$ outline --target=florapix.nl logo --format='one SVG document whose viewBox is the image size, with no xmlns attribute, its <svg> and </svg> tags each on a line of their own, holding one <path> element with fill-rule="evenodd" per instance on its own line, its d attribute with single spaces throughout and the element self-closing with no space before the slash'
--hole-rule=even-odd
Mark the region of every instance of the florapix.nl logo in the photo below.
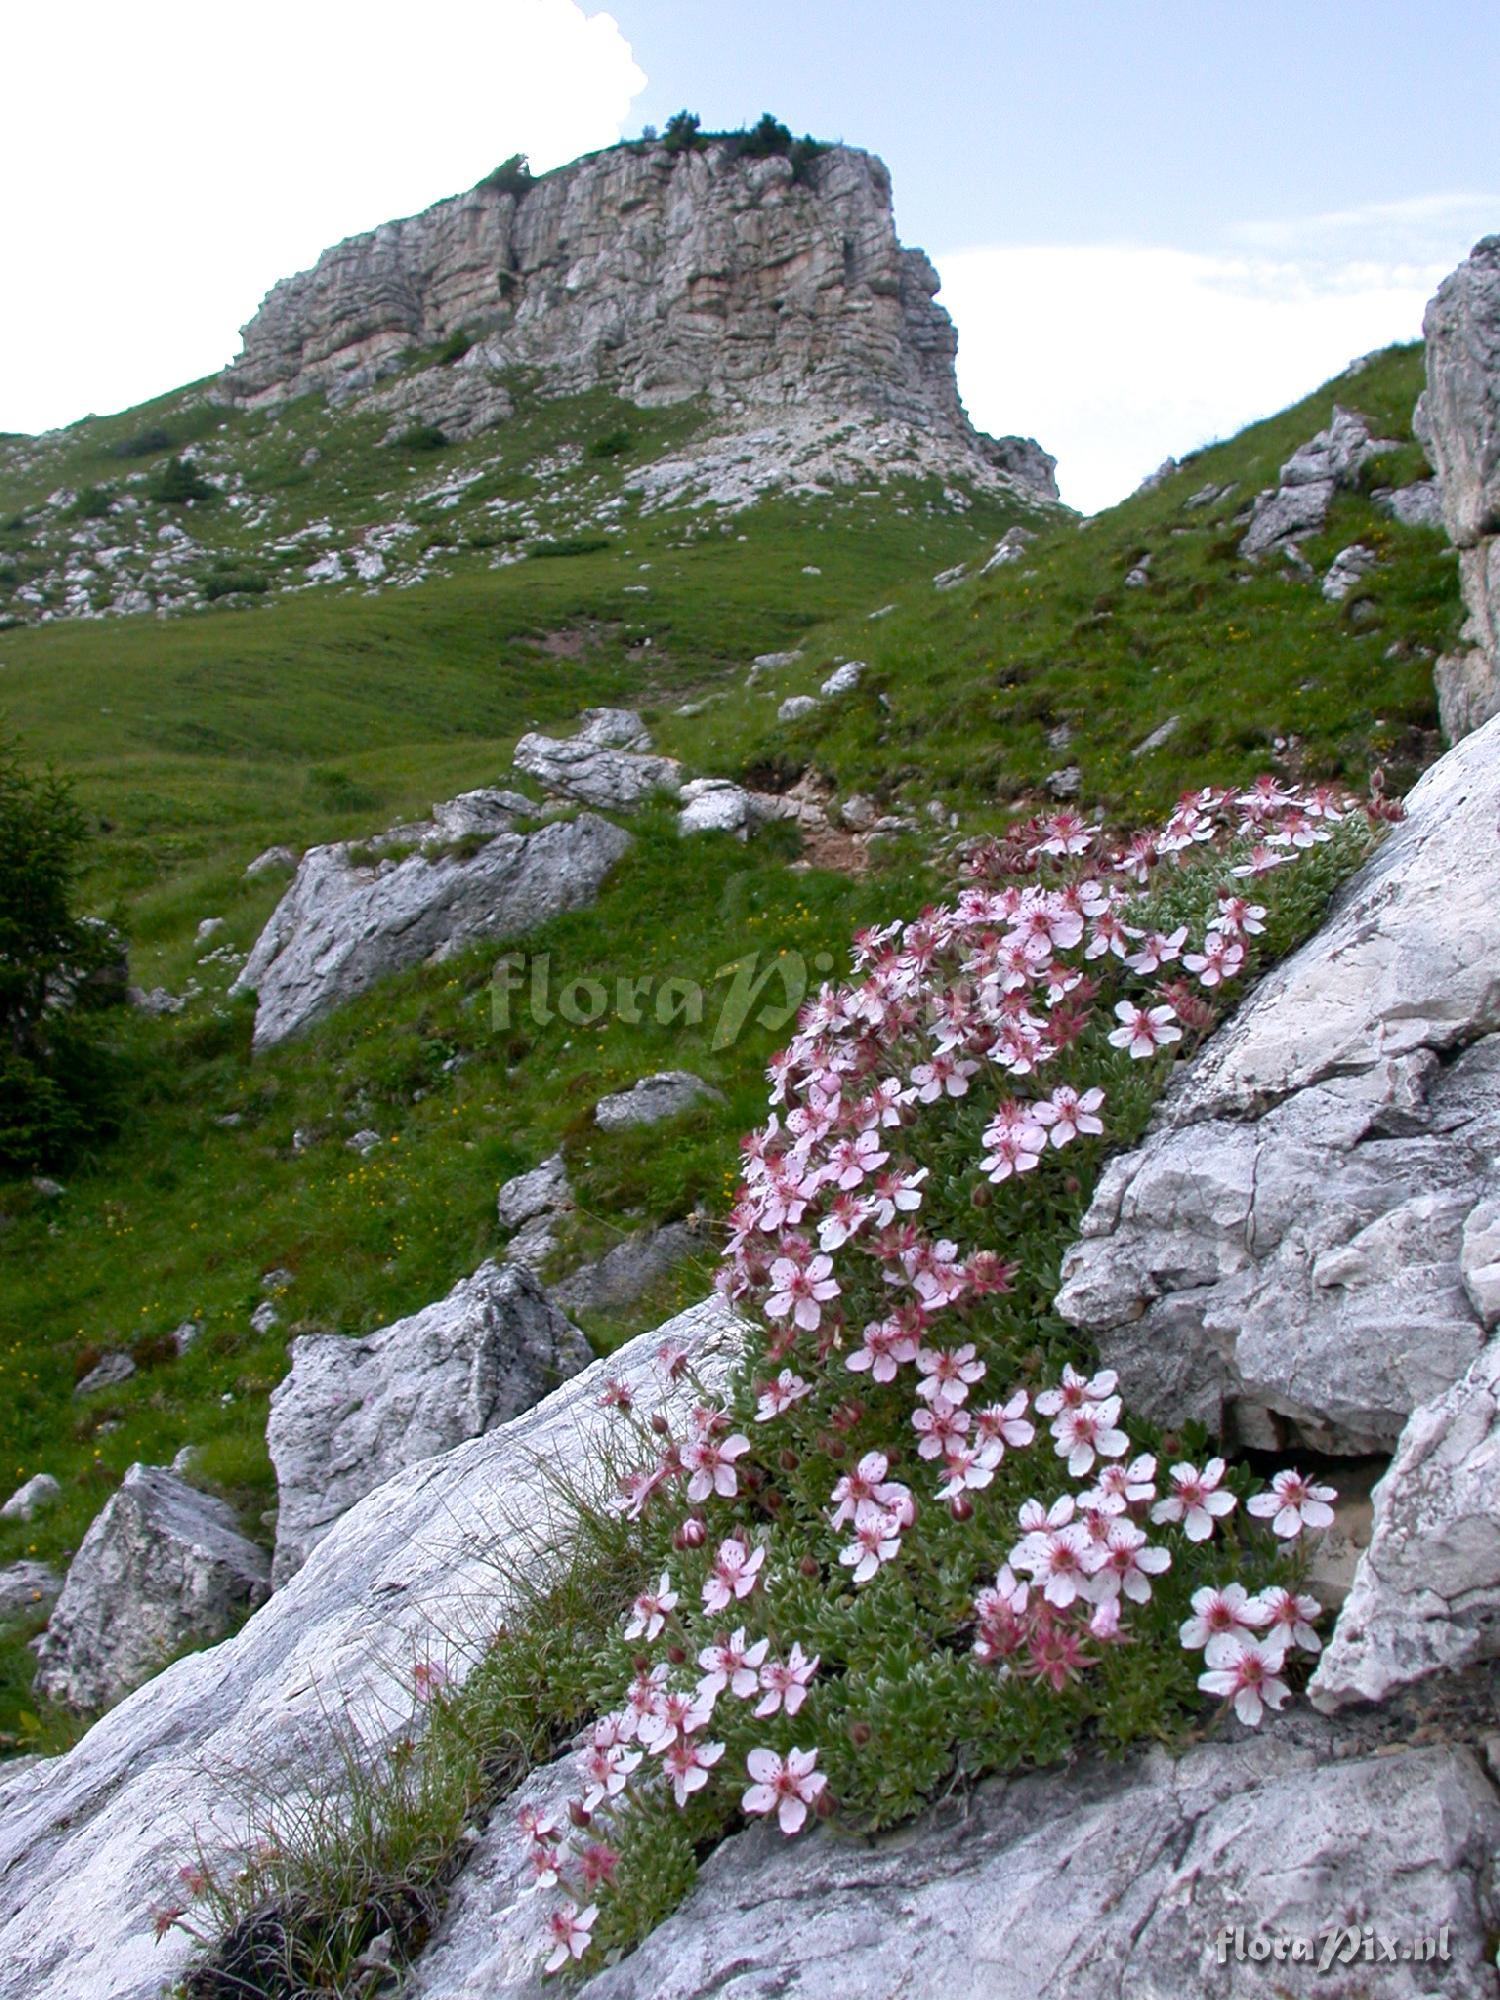
<svg viewBox="0 0 1500 2000">
<path fill-rule="evenodd" d="M 563 975 L 554 965 L 551 952 L 506 954 L 497 961 L 491 976 L 491 1025 L 501 1033 L 523 1026 L 542 1030 L 557 1020 L 585 1030 L 611 1018 L 634 1026 L 650 1020 L 663 1027 L 711 1028 L 710 1045 L 715 1051 L 731 1048 L 750 1022 L 772 1034 L 791 1023 L 810 991 L 832 971 L 835 962 L 827 951 L 808 956 L 794 950 L 747 953 L 718 968 L 707 981 L 676 974 Z"/>
</svg>

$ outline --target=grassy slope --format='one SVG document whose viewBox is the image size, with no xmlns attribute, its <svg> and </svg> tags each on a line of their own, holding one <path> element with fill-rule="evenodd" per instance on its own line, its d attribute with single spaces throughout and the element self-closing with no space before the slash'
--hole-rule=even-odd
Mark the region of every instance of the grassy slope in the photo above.
<svg viewBox="0 0 1500 2000">
<path fill-rule="evenodd" d="M 760 1115 L 760 1064 L 779 1036 L 753 1025 L 731 1049 L 713 1050 L 707 1025 L 493 1026 L 487 950 L 393 979 L 288 1050 L 249 1061 L 249 1010 L 223 1001 L 233 966 L 203 956 L 252 943 L 281 886 L 243 881 L 244 863 L 265 844 L 363 835 L 470 785 L 504 780 L 514 736 L 601 700 L 630 700 L 694 770 L 731 772 L 815 764 L 841 787 L 920 807 L 934 797 L 975 827 L 1006 817 L 1061 763 L 1080 765 L 1086 799 L 1123 818 L 1156 811 L 1188 780 L 1236 776 L 1273 763 L 1358 778 L 1379 757 L 1401 783 L 1435 748 L 1429 660 L 1458 619 L 1455 571 L 1436 534 L 1397 529 L 1359 495 L 1340 499 L 1313 563 L 1360 537 L 1387 559 L 1361 592 L 1374 612 L 1324 605 L 1315 587 L 1237 561 L 1230 516 L 1327 417 L 1334 393 L 1365 411 L 1383 435 L 1407 438 L 1421 355 L 1408 348 L 1198 459 L 1166 485 L 1086 524 L 1049 527 L 1022 564 L 940 594 L 933 573 L 983 554 L 1012 514 L 987 504 L 957 514 L 932 491 L 768 503 L 721 524 L 709 513 L 627 517 L 604 551 L 492 569 L 493 550 L 456 547 L 424 585 L 374 596 L 333 587 L 177 618 L 58 624 L 0 634 L 0 717 L 73 772 L 104 829 L 89 895 L 127 923 L 137 983 L 203 986 L 181 1017 L 120 1021 L 133 1084 L 125 1132 L 50 1205 L 24 1183 L 1 1191 L 0 1488 L 43 1468 L 63 1479 L 65 1501 L 31 1528 L 0 1533 L 0 1563 L 26 1552 L 61 1561 L 129 1463 L 197 1445 L 199 1477 L 232 1495 L 254 1533 L 274 1491 L 262 1444 L 266 1403 L 295 1325 L 364 1331 L 427 1302 L 496 1247 L 495 1183 L 564 1143 L 582 1196 L 581 1244 L 720 1202 L 732 1175 L 732 1137 Z M 530 947 L 551 952 L 555 979 L 686 976 L 704 983 L 745 951 L 841 954 L 855 924 L 915 906 L 932 887 L 931 856 L 916 838 L 891 844 L 869 878 L 790 870 L 786 833 L 679 844 L 670 812 L 634 821 L 637 844 L 592 911 L 562 918 Z M 264 488 L 320 435 L 322 458 L 290 492 L 302 517 L 388 518 L 369 440 L 310 402 L 294 407 L 290 440 L 257 417 L 235 449 Z M 681 1065 L 717 1081 L 726 1100 L 646 1138 L 596 1134 L 587 1113 L 598 1095 L 654 1068 Z M 528 478 L 537 454 L 602 430 L 612 412 L 588 399 L 531 409 L 477 490 Z M 834 659 L 867 660 L 861 691 L 789 733 L 773 721 L 780 694 L 814 689 Z M 142 1370 L 125 1388 L 79 1405 L 71 1383 L 99 1350 L 132 1346 Z M 28 1659 L 16 1634 L 0 1647 L 0 1731 L 26 1730 Z M 254 1336 L 248 1319 L 272 1265 L 296 1273 L 275 1332 Z M 743 687 L 749 656 L 801 643 L 804 657 L 768 687 Z M 113 438 L 87 428 L 65 440 L 76 484 Z M 1163 751 L 1135 762 L 1129 749 L 1172 712 L 1182 723 Z M 162 1337 L 187 1316 L 206 1330 L 183 1360 Z M 384 1141 L 366 1161 L 342 1142 L 365 1125 Z M 562 479 L 552 514 L 557 531 L 580 525 Z M 1221 505 L 1185 510 L 1187 495 L 1234 480 Z M 1149 586 L 1123 589 L 1125 568 L 1151 548 Z M 590 1327 L 602 1343 L 649 1322 L 646 1305 L 632 1323 Z M 706 1281 L 691 1268 L 650 1306 Z M 226 920 L 208 948 L 193 933 L 207 915 Z M 477 497 L 453 532 L 483 534 Z M 0 486 L 0 513 L 30 500 Z M 478 464 L 495 441 L 457 449 Z M 574 658 L 543 642 L 564 632 Z"/>
</svg>

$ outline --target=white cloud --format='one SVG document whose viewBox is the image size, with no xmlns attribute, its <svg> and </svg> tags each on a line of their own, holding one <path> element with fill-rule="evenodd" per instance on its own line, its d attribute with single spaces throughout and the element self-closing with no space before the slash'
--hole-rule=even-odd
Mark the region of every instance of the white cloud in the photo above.
<svg viewBox="0 0 1500 2000">
<path fill-rule="evenodd" d="M 1500 221 L 1500 199 L 1441 197 L 1291 223 L 1246 225 L 1228 234 L 1246 246 L 1218 254 L 1135 246 L 998 246 L 941 253 L 942 301 L 959 324 L 959 384 L 974 420 L 983 430 L 1032 432 L 1058 459 L 1063 498 L 1089 512 L 1123 498 L 1164 458 L 1225 435 L 1308 394 L 1358 354 L 1419 335 L 1423 308 L 1438 282 L 1464 255 L 1486 219 Z"/>
<path fill-rule="evenodd" d="M 235 352 L 238 329 L 274 280 L 309 264 L 327 244 L 471 185 L 509 153 L 527 151 L 538 171 L 617 140 L 645 80 L 615 19 L 569 0 L 448 0 L 424 10 L 386 0 L 336 7 L 322 0 L 261 0 L 252 8 L 230 8 L 215 0 L 86 0 L 68 7 L 14 9 L 6 31 L 7 112 L 0 129 L 0 183 L 8 191 L 5 250 L 10 297 L 0 334 L 0 428 L 34 429 L 129 405 L 221 367 Z"/>
</svg>

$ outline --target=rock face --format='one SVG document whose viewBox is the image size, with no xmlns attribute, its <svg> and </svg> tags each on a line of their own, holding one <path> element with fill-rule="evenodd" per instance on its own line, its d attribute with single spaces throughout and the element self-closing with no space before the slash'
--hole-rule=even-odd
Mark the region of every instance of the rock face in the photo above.
<svg viewBox="0 0 1500 2000">
<path fill-rule="evenodd" d="M 39 1512 L 60 1497 L 61 1489 L 57 1480 L 50 1474 L 38 1473 L 23 1483 L 0 1508 L 0 1520 L 17 1520 L 28 1522 Z"/>
<path fill-rule="evenodd" d="M 565 1534 L 559 1515 L 559 1475 L 602 1502 L 607 1494 L 603 1441 L 614 1429 L 598 1398 L 606 1375 L 626 1381 L 646 1415 L 661 1407 L 680 1420 L 699 1393 L 689 1381 L 666 1387 L 654 1356 L 661 1338 L 685 1346 L 709 1394 L 721 1383 L 739 1343 L 734 1320 L 714 1299 L 597 1363 L 524 1416 L 439 1458 L 408 1466 L 341 1520 L 300 1572 L 226 1644 L 182 1660 L 104 1717 L 68 1755 L 0 1771 L 0 2000 L 152 2000 L 189 1965 L 194 1949 L 180 1930 L 155 1938 L 152 1906 L 181 1899 L 177 1873 L 201 1836 L 211 1845 L 243 1825 L 236 1802 L 237 1773 L 295 1791 L 331 1774 L 338 1760 L 329 1718 L 383 1741 L 395 1720 L 413 1714 L 410 1665 L 431 1658 L 436 1633 L 450 1641 L 449 1670 L 457 1679 L 520 1601 L 492 1551 L 503 1538 L 507 1561 L 540 1577 Z"/>
<path fill-rule="evenodd" d="M 273 1577 L 279 1587 L 297 1570 L 342 1514 L 401 1469 L 496 1429 L 529 1408 L 590 1361 L 588 1345 L 522 1266 L 486 1264 L 440 1301 L 363 1339 L 330 1334 L 304 1335 L 291 1343 L 291 1369 L 272 1395 L 266 1442 L 277 1475 L 279 1504 Z"/>
<path fill-rule="evenodd" d="M 1312 1700 L 1331 1710 L 1353 1700 L 1380 1701 L 1396 1688 L 1440 1670 L 1456 1670 L 1500 1654 L 1500 1343 L 1493 1340 L 1454 1387 L 1412 1414 L 1388 1472 L 1376 1488 L 1373 1531 L 1336 1629 L 1311 1685 Z"/>
<path fill-rule="evenodd" d="M 705 1240 L 689 1223 L 679 1222 L 640 1232 L 613 1247 L 603 1257 L 574 1269 L 550 1288 L 552 1297 L 568 1313 L 608 1312 L 631 1305 L 686 1257 L 706 1252 Z"/>
<path fill-rule="evenodd" d="M 537 779 L 551 793 L 602 809 L 629 811 L 643 803 L 655 790 L 677 793 L 681 768 L 674 759 L 652 754 L 649 731 L 633 711 L 601 708 L 584 711 L 580 730 L 571 738 L 557 739 L 533 732 L 523 736 L 515 747 L 515 768 Z"/>
<path fill-rule="evenodd" d="M 1461 584 L 1469 617 L 1463 636 L 1467 652 L 1442 658 L 1435 669 L 1443 731 L 1454 741 L 1500 711 L 1500 237 L 1490 236 L 1476 245 L 1470 257 L 1440 287 L 1424 315 L 1428 386 L 1418 406 L 1417 428 L 1436 472 L 1445 526 L 1460 555 Z"/>
<path fill-rule="evenodd" d="M 0 1568 L 0 1622 L 11 1621 L 51 1607 L 61 1592 L 63 1580 L 46 1564 L 28 1558 Z"/>
<path fill-rule="evenodd" d="M 643 407 L 703 397 L 732 424 L 811 413 L 836 424 L 883 422 L 905 432 L 911 452 L 991 485 L 1054 499 L 1053 462 L 1029 439 L 982 439 L 970 426 L 956 394 L 953 324 L 934 300 L 939 278 L 922 252 L 901 249 L 894 232 L 888 171 L 870 154 L 834 146 L 797 176 L 786 159 L 736 160 L 731 146 L 713 144 L 675 156 L 659 146 L 616 147 L 545 176 L 518 194 L 486 185 L 334 247 L 311 269 L 276 285 L 243 333 L 243 350 L 223 380 L 231 396 L 254 405 L 324 389 L 337 401 L 366 392 L 418 350 L 466 331 L 479 337 L 454 365 L 427 367 L 380 403 L 406 421 L 436 422 L 452 437 L 469 436 L 510 413 L 503 371 L 539 368 L 553 394 L 607 386 Z"/>
<path fill-rule="evenodd" d="M 472 854 L 444 852 L 440 842 L 464 837 L 440 830 L 445 807 L 425 829 L 398 829 L 402 835 L 430 835 L 416 852 L 386 854 L 366 865 L 346 843 L 309 849 L 230 991 L 256 994 L 255 1046 L 273 1046 L 393 971 L 450 955 L 476 940 L 519 935 L 561 911 L 588 904 L 630 843 L 626 832 L 589 813 L 530 832 L 498 831 Z"/>
<path fill-rule="evenodd" d="M 1197 1747 L 1175 1763 L 1160 1752 L 1111 1768 L 1089 1760 L 1072 1770 L 983 1785 L 970 1797 L 882 1840 L 853 1841 L 818 1832 L 791 1843 L 766 1826 L 728 1840 L 709 1860 L 691 1897 L 635 1953 L 581 1985 L 584 2000 L 892 2000 L 939 1991 L 961 2000 L 1263 2000 L 1264 1995 L 1411 2000 L 1434 1992 L 1490 2000 L 1495 1988 L 1484 1940 L 1497 1911 L 1489 1861 L 1500 1824 L 1500 1800 L 1471 1748 L 1368 1743 L 1304 1711 L 1264 1736 Z M 531 2000 L 546 1989 L 536 1977 L 541 1924 L 518 1863 L 521 1846 L 509 1813 L 498 1816 L 459 1882 L 450 1915 L 417 1967 L 412 2000 Z M 1331 1928 L 1369 1923 L 1393 1938 L 1438 1938 L 1447 1925 L 1448 1965 L 1384 1964 L 1377 1988 L 1367 1965 L 1265 1964 L 1235 1957 L 1233 1938 L 1318 1937 Z M 530 1779 L 525 1803 L 557 1805 L 555 1767 Z"/>
<path fill-rule="evenodd" d="M 264 1552 L 240 1533 L 233 1511 L 224 1502 L 201 1493 L 164 1468 L 136 1464 L 91 1525 L 69 1569 L 59 1601 L 36 1648 L 40 1664 L 34 1684 L 41 1697 L 81 1709 L 103 1706 L 135 1687 L 184 1644 L 219 1639 L 241 1611 L 262 1601 L 268 1590 L 269 1562 Z"/>
<path fill-rule="evenodd" d="M 1391 1449 L 1412 1410 L 1442 1394 L 1468 1367 L 1485 1341 L 1485 1322 L 1465 1279 L 1485 1286 L 1500 1114 L 1500 718 L 1446 754 L 1411 793 L 1408 817 L 1346 889 L 1321 932 L 1263 982 L 1168 1094 L 1146 1144 L 1107 1166 L 1077 1243 L 1064 1258 L 1058 1310 L 1093 1332 L 1135 1406 L 1169 1426 L 1196 1416 L 1250 1444 L 1278 1447 L 1289 1435 L 1337 1453 Z"/>
</svg>

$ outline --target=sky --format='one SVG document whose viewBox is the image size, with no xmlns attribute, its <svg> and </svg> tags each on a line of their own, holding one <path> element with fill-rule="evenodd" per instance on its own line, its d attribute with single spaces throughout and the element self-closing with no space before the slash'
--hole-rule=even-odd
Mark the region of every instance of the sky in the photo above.
<svg viewBox="0 0 1500 2000">
<path fill-rule="evenodd" d="M 739 126 L 769 109 L 794 128 L 877 151 L 891 167 L 900 236 L 933 256 L 959 333 L 959 390 L 982 429 L 1035 435 L 1058 459 L 1063 498 L 1090 511 L 1124 495 L 1159 463 L 1305 395 L 1357 354 L 1419 333 L 1423 302 L 1480 235 L 1500 229 L 1500 161 L 1493 144 L 1500 87 L 1500 15 L 1483 0 L 924 0 L 478 0 L 450 0 L 424 13 L 383 0 L 259 0 L 253 10 L 209 0 L 76 0 L 67 8 L 13 10 L 6 27 L 7 113 L 0 127 L 7 310 L 0 312 L 0 429 L 32 431 L 129 406 L 221 368 L 266 289 L 334 241 L 467 187 L 516 150 L 541 171 L 690 107 L 709 128 Z"/>
</svg>

